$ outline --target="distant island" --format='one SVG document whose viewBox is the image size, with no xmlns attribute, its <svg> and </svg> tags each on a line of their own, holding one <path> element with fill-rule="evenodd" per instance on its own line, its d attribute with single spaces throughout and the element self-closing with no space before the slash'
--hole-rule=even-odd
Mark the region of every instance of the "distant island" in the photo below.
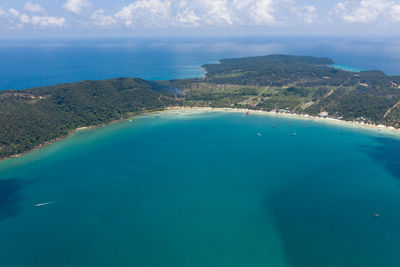
<svg viewBox="0 0 400 267">
<path fill-rule="evenodd" d="M 169 107 L 196 107 L 241 108 L 317 116 L 382 125 L 399 128 L 400 112 L 400 76 L 388 76 L 380 71 L 351 72 L 331 67 L 334 63 L 332 59 L 301 56 L 272 55 L 268 56 L 221 60 L 219 64 L 210 64 L 202 66 L 207 72 L 205 76 L 200 78 L 165 81 L 148 81 L 136 78 L 123 78 L 100 81 L 88 81 L 22 90 L 10 90 L 0 91 L 0 159 L 17 155 L 66 136 L 78 128 L 96 126 L 123 119 L 139 113 L 163 110 Z"/>
</svg>

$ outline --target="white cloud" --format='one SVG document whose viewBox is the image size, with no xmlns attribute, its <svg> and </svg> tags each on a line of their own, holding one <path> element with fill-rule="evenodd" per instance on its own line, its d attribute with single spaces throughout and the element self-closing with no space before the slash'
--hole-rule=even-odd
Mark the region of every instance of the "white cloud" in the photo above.
<svg viewBox="0 0 400 267">
<path fill-rule="evenodd" d="M 391 15 L 394 21 L 399 22 L 400 22 L 400 4 L 396 5 L 395 4 L 392 8 L 391 13 Z"/>
<path fill-rule="evenodd" d="M 66 10 L 79 15 L 82 11 L 83 9 L 91 6 L 90 2 L 87 0 L 69 0 L 63 4 L 63 8 Z"/>
<path fill-rule="evenodd" d="M 393 2 L 386 0 L 362 0 L 356 3 L 347 1 L 343 2 L 339 2 L 334 8 L 333 13 L 343 20 L 350 23 L 368 23 L 376 21 L 379 17 L 385 14 L 389 9 L 393 7 Z"/>
<path fill-rule="evenodd" d="M 303 20 L 306 24 L 310 24 L 314 23 L 318 16 L 316 12 L 316 8 L 313 6 L 304 6 L 303 8 L 304 12 L 302 16 Z"/>
<path fill-rule="evenodd" d="M 123 22 L 127 27 L 134 26 L 142 26 L 146 27 L 161 26 L 167 26 L 171 22 L 170 9 L 171 5 L 171 1 L 151 0 L 140 0 L 129 5 L 125 7 L 114 16 L 119 20 Z"/>
<path fill-rule="evenodd" d="M 347 5 L 350 3 L 346 2 L 342 3 L 343 2 L 339 2 L 334 8 L 333 12 L 337 14 L 343 14 L 347 13 Z"/>
<path fill-rule="evenodd" d="M 275 16 L 275 6 L 281 3 L 277 0 L 183 0 L 178 1 L 166 0 L 138 0 L 122 8 L 115 16 L 118 21 L 129 27 L 142 26 L 151 27 L 171 25 L 180 26 L 199 26 L 203 25 L 218 26 L 245 25 L 273 25 L 278 24 Z"/>
<path fill-rule="evenodd" d="M 30 22 L 30 21 L 29 17 L 25 14 L 21 14 L 16 10 L 12 8 L 8 10 L 9 16 L 9 18 L 13 25 L 14 24 L 18 27 L 20 28 L 24 26 L 24 24 L 26 24 Z"/>
<path fill-rule="evenodd" d="M 176 23 L 177 25 L 186 26 L 200 26 L 200 17 L 198 17 L 192 9 L 186 8 L 181 11 L 181 12 L 177 14 L 176 18 L 177 22 Z"/>
<path fill-rule="evenodd" d="M 22 14 L 21 16 L 20 14 L 20 19 L 22 23 L 29 23 L 30 19 L 29 18 L 26 14 Z"/>
<path fill-rule="evenodd" d="M 60 28 L 64 26 L 66 21 L 64 17 L 44 16 L 34 16 L 31 18 L 31 22 L 33 26 L 40 27 L 58 27 Z"/>
<path fill-rule="evenodd" d="M 102 8 L 79 18 L 72 16 L 77 25 L 95 26 L 101 28 L 109 28 L 118 25 L 135 28 L 166 27 L 172 26 L 178 27 L 223 26 L 229 27 L 240 26 L 248 27 L 257 26 L 263 27 L 278 26 L 282 27 L 309 24 L 314 24 L 318 22 L 331 21 L 332 25 L 340 21 L 353 24 L 364 24 L 373 23 L 385 25 L 395 22 L 400 23 L 400 0 L 336 0 L 336 5 L 332 11 L 326 14 L 330 18 L 323 18 L 321 5 L 309 5 L 313 1 L 297 0 L 128 0 L 126 5 L 122 7 L 119 11 L 112 15 Z M 30 25 L 36 27 L 63 27 L 66 22 L 64 17 L 56 17 L 48 15 L 43 7 L 39 4 L 40 0 L 24 0 L 27 1 L 19 12 L 12 8 L 6 12 L 0 8 L 0 16 L 7 17 L 11 25 L 21 27 L 25 25 Z M 64 9 L 78 15 L 84 13 L 84 9 L 91 6 L 90 0 L 63 0 L 64 4 L 62 5 Z"/>
<path fill-rule="evenodd" d="M 101 28 L 109 28 L 115 24 L 116 24 L 116 22 L 114 18 L 112 16 L 106 15 L 104 9 L 99 9 L 92 14 L 91 19 L 93 20 L 93 24 Z"/>
<path fill-rule="evenodd" d="M 33 13 L 46 13 L 45 9 L 39 4 L 37 3 L 35 4 L 31 2 L 26 2 L 24 6 L 24 8 L 25 10 L 30 12 Z"/>
<path fill-rule="evenodd" d="M 64 17 L 44 16 L 32 16 L 31 18 L 27 15 L 26 14 L 22 14 L 18 11 L 14 9 L 10 9 L 8 12 L 8 17 L 10 21 L 10 26 L 13 27 L 22 28 L 26 26 L 41 27 L 43 28 L 48 27 L 62 27 L 64 26 L 66 21 Z"/>
<path fill-rule="evenodd" d="M 274 16 L 274 10 L 275 12 L 274 6 L 277 4 L 275 0 L 233 0 L 233 6 L 235 10 L 236 15 L 241 24 L 250 25 L 271 25 L 276 24 L 276 20 Z"/>
<path fill-rule="evenodd" d="M 274 24 L 276 23 L 275 19 L 273 15 L 274 9 L 273 7 L 274 1 L 270 0 L 264 0 L 262 1 L 256 1 L 256 3 L 249 9 L 250 15 L 251 16 L 255 18 L 255 22 L 258 24 L 263 25 L 269 25 Z"/>
<path fill-rule="evenodd" d="M 8 10 L 10 11 L 8 11 L 11 16 L 18 18 L 20 15 L 18 11 L 12 8 L 10 9 Z"/>
<path fill-rule="evenodd" d="M 232 27 L 240 26 L 248 28 L 255 26 L 271 29 L 272 26 L 285 28 L 294 26 L 299 28 L 306 24 L 321 28 L 327 22 L 331 22 L 330 26 L 343 29 L 344 25 L 339 23 L 357 24 L 371 25 L 389 27 L 394 23 L 400 24 L 400 0 L 331 0 L 336 4 L 331 11 L 323 11 L 327 4 L 312 0 L 125 0 L 126 4 L 113 14 L 103 8 L 93 10 L 89 13 L 87 9 L 91 6 L 91 0 L 62 0 L 62 8 L 76 15 L 85 14 L 78 17 L 71 14 L 64 17 L 50 16 L 47 12 L 43 0 L 23 0 L 24 5 L 18 10 L 13 8 L 4 10 L 0 7 L 0 19 L 2 26 L 13 28 L 20 27 L 62 27 L 66 25 L 66 18 L 74 20 L 72 25 L 89 28 L 95 26 L 101 28 L 109 28 L 123 25 L 127 27 L 138 28 L 192 27 L 213 26 Z"/>
<path fill-rule="evenodd" d="M 208 24 L 213 25 L 231 25 L 233 24 L 235 20 L 233 11 L 227 0 L 204 0 L 202 1 L 201 2 L 206 12 L 205 13 L 203 17 L 204 21 Z"/>
</svg>

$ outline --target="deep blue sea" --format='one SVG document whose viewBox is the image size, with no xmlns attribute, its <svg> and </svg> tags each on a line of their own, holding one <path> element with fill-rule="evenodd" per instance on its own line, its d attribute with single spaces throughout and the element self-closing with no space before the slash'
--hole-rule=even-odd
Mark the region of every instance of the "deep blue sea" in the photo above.
<svg viewBox="0 0 400 267">
<path fill-rule="evenodd" d="M 400 163 L 400 135 L 395 133 L 309 120 L 288 119 L 275 115 L 251 114 L 244 118 L 240 112 L 170 111 L 145 115 L 103 127 L 81 131 L 59 142 L 17 158 L 0 162 L 0 267 L 99 267 L 104 266 L 183 267 L 396 267 L 400 266 Z M 396 75 L 399 63 L 395 42 L 382 41 L 320 40 L 259 39 L 203 40 L 172 40 L 33 42 L 8 42 L 0 45 L 0 68 L 4 77 L 1 88 L 21 88 L 90 79 L 135 76 L 151 79 L 166 79 L 202 76 L 200 64 L 214 62 L 223 57 L 261 55 L 273 53 L 301 54 L 333 57 L 340 67 L 359 69 L 380 69 Z"/>
<path fill-rule="evenodd" d="M 200 66 L 207 63 L 214 63 L 223 58 L 266 55 L 271 54 L 287 54 L 331 57 L 338 66 L 358 70 L 379 69 L 388 74 L 395 74 L 400 75 L 400 39 L 354 39 L 332 38 L 308 38 L 258 37 L 238 38 L 188 39 L 129 39 L 57 40 L 30 40 L 0 41 L 0 90 L 9 89 L 20 89 L 86 80 L 95 80 L 119 77 L 137 77 L 154 80 L 163 80 L 181 78 L 199 77 L 204 74 Z"/>
</svg>

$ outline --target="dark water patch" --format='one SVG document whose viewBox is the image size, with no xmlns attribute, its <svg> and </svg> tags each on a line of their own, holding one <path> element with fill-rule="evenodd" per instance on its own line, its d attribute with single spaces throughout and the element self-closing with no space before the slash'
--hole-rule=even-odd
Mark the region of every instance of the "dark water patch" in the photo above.
<svg viewBox="0 0 400 267">
<path fill-rule="evenodd" d="M 21 210 L 20 203 L 22 199 L 21 191 L 26 183 L 26 182 L 19 179 L 12 178 L 14 179 L 8 179 L 0 180 L 0 222 L 6 219 L 17 215 Z"/>
<path fill-rule="evenodd" d="M 360 145 L 358 149 L 367 154 L 376 160 L 384 166 L 396 179 L 400 180 L 400 158 L 399 160 L 400 152 L 400 140 L 396 139 L 380 137 L 375 137 L 374 139 L 378 145 Z"/>
<path fill-rule="evenodd" d="M 400 232 L 398 225 L 400 225 L 400 209 L 397 198 L 390 195 L 386 196 L 366 195 L 361 196 L 345 190 L 345 184 L 333 182 L 322 182 L 323 178 L 311 179 L 304 177 L 304 183 L 293 184 L 268 199 L 268 208 L 275 218 L 275 222 L 282 239 L 288 262 L 292 267 L 333 267 L 342 266 L 363 267 L 400 266 L 400 258 L 396 248 L 400 245 Z M 380 212 L 382 217 L 377 218 L 373 216 L 374 212 Z"/>
</svg>

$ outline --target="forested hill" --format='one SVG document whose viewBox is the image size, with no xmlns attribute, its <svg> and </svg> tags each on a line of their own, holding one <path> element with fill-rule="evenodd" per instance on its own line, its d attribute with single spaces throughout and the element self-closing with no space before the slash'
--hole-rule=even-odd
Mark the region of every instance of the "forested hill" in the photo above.
<svg viewBox="0 0 400 267">
<path fill-rule="evenodd" d="M 400 113 L 400 76 L 388 76 L 379 71 L 352 72 L 336 69 L 329 65 L 335 64 L 331 59 L 299 56 L 272 55 L 270 56 L 220 60 L 220 64 L 209 64 L 203 66 L 207 73 L 204 78 L 153 82 L 132 78 L 125 78 L 100 81 L 89 81 L 23 90 L 0 91 L 0 158 L 22 153 L 40 145 L 66 135 L 77 128 L 95 125 L 99 125 L 123 118 L 139 112 L 158 110 L 177 105 L 246 108 L 262 110 L 326 116 L 349 120 L 399 127 Z"/>
<path fill-rule="evenodd" d="M 228 83 L 248 85 L 283 85 L 292 82 L 296 82 L 302 79 L 308 79 L 317 76 L 321 77 L 326 74 L 332 74 L 332 69 L 328 66 L 335 63 L 330 59 L 301 56 L 271 55 L 272 56 L 253 57 L 234 59 L 224 59 L 220 60 L 220 64 L 214 64 L 202 65 L 207 72 L 206 78 L 209 81 L 217 83 Z"/>
<path fill-rule="evenodd" d="M 211 64 L 202 66 L 208 71 L 204 79 L 192 81 L 176 81 L 185 91 L 185 97 L 192 105 L 244 107 L 267 110 L 291 111 L 297 113 L 316 115 L 322 114 L 346 120 L 354 120 L 397 127 L 400 117 L 400 76 L 388 76 L 380 71 L 373 71 L 351 72 L 337 69 L 330 66 L 334 63 L 331 59 L 297 56 L 274 55 L 270 56 L 221 60 L 219 64 Z"/>
<path fill-rule="evenodd" d="M 66 135 L 76 128 L 102 124 L 123 118 L 133 113 L 161 109 L 176 103 L 175 96 L 176 94 L 166 87 L 154 82 L 150 82 L 140 79 L 123 78 L 101 81 L 89 81 L 23 90 L 17 90 L 0 91 L 0 158 L 24 152 L 44 143 Z"/>
</svg>

